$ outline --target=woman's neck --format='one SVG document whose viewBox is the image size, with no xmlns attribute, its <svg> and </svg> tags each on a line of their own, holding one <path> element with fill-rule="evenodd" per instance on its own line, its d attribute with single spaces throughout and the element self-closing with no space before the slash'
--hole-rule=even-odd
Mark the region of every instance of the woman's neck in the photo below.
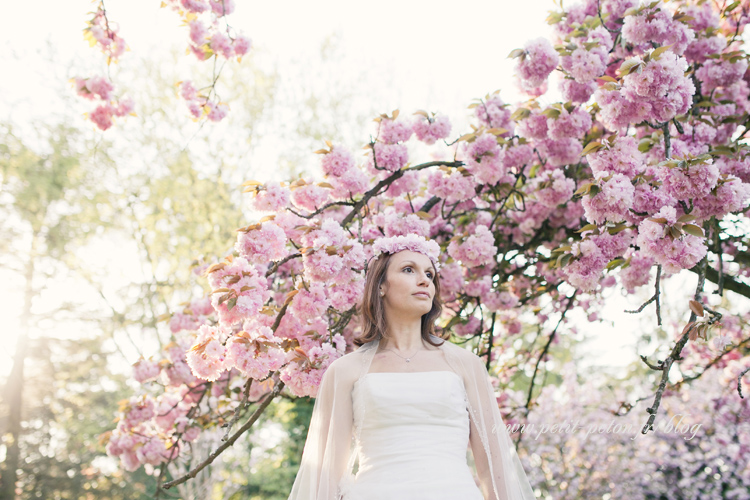
<svg viewBox="0 0 750 500">
<path fill-rule="evenodd" d="M 409 321 L 388 321 L 388 337 L 380 341 L 384 349 L 390 349 L 401 352 L 412 352 L 423 347 L 421 332 L 421 317 L 415 320 Z"/>
</svg>

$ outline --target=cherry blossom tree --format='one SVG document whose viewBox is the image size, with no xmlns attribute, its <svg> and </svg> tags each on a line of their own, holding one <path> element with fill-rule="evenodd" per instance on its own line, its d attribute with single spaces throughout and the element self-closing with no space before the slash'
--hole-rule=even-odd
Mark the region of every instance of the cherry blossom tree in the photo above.
<svg viewBox="0 0 750 500">
<path fill-rule="evenodd" d="M 750 159 L 745 137 L 750 128 L 747 54 L 741 37 L 750 15 L 750 2 L 587 0 L 550 15 L 554 39 L 539 38 L 512 52 L 520 87 L 530 98 L 511 107 L 496 92 L 473 102 L 471 130 L 453 131 L 450 118 L 438 112 L 390 113 L 377 116 L 361 157 L 354 154 L 354 145 L 328 143 L 318 151 L 321 171 L 289 182 L 247 181 L 244 186 L 259 216 L 238 230 L 234 248 L 216 260 L 199 263 L 194 272 L 205 276 L 209 293 L 168 318 L 174 339 L 156 359 L 137 361 L 133 374 L 144 390 L 125 403 L 106 450 L 131 471 L 142 464 L 161 465 L 160 476 L 206 429 L 225 428 L 223 443 L 183 476 L 163 484 L 166 489 L 194 477 L 248 430 L 277 395 L 313 396 L 330 362 L 350 351 L 358 328 L 357 309 L 374 240 L 382 236 L 429 237 L 441 247 L 442 298 L 446 306 L 439 330 L 484 358 L 501 395 L 524 389 L 506 414 L 508 422 L 540 423 L 552 389 L 538 387 L 552 348 L 566 332 L 567 313 L 580 308 L 595 316 L 606 290 L 618 285 L 631 294 L 649 285 L 655 292 L 634 314 L 654 305 L 657 324 L 661 324 L 662 281 L 682 273 L 695 273 L 698 285 L 682 301 L 689 318 L 676 327 L 666 358 L 641 362 L 659 378 L 645 410 L 635 413 L 623 395 L 615 414 L 628 416 L 640 434 L 649 434 L 670 419 L 664 410 L 680 404 L 671 398 L 699 377 L 706 393 L 697 396 L 705 412 L 721 408 L 730 424 L 732 412 L 747 412 L 741 379 L 749 369 L 748 341 L 739 327 L 749 311 L 724 311 L 710 305 L 707 291 L 750 298 L 745 215 L 750 199 Z M 216 58 L 237 55 L 238 36 L 233 42 L 189 24 L 193 52 Z M 618 458 L 660 464 L 656 479 L 668 483 L 682 465 L 666 450 Z M 737 443 L 722 460 L 739 479 L 750 480 L 750 471 L 739 469 L 750 448 L 735 434 L 710 439 Z M 185 81 L 180 90 L 195 116 L 222 112 Z M 182 0 L 177 8 L 190 24 L 200 12 L 222 17 L 212 2 Z M 564 102 L 541 104 L 551 82 L 558 85 Z M 534 325 L 537 337 L 523 335 L 523 323 Z M 104 99 L 96 80 L 86 92 Z M 626 472 L 609 480 L 631 481 Z M 721 368 L 727 380 L 715 382 Z M 545 448 L 536 458 L 552 457 Z"/>
</svg>

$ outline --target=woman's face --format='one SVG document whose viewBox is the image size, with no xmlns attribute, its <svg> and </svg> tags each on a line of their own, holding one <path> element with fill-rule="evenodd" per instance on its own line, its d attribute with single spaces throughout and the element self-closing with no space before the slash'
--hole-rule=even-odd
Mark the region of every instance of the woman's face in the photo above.
<svg viewBox="0 0 750 500">
<path fill-rule="evenodd" d="M 421 316 L 428 313 L 431 309 L 435 292 L 435 286 L 434 282 L 435 270 L 430 259 L 422 253 L 405 250 L 391 256 L 385 282 L 380 288 L 383 293 L 386 312 L 395 312 L 400 315 L 416 315 Z"/>
</svg>

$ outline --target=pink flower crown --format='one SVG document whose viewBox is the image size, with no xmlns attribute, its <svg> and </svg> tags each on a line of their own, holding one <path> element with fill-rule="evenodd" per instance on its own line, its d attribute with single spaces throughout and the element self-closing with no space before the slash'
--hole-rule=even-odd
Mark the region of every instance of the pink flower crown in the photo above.
<svg viewBox="0 0 750 500">
<path fill-rule="evenodd" d="M 440 247 L 436 242 L 414 234 L 409 234 L 390 237 L 386 237 L 376 240 L 372 247 L 375 256 L 385 253 L 392 254 L 405 250 L 421 253 L 427 256 L 431 260 L 436 271 L 439 271 L 439 261 Z"/>
</svg>

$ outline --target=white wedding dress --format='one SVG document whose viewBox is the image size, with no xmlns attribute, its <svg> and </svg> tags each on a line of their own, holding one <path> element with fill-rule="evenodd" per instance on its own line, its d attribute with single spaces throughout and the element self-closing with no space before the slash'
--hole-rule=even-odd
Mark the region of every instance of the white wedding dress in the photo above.
<svg viewBox="0 0 750 500">
<path fill-rule="evenodd" d="M 470 426 L 466 395 L 462 379 L 453 371 L 429 371 L 398 373 L 368 373 L 354 384 L 352 399 L 354 422 L 361 422 L 361 428 L 356 429 L 359 465 L 356 477 L 344 479 L 341 490 L 343 500 L 483 500 L 467 462 Z"/>
</svg>

